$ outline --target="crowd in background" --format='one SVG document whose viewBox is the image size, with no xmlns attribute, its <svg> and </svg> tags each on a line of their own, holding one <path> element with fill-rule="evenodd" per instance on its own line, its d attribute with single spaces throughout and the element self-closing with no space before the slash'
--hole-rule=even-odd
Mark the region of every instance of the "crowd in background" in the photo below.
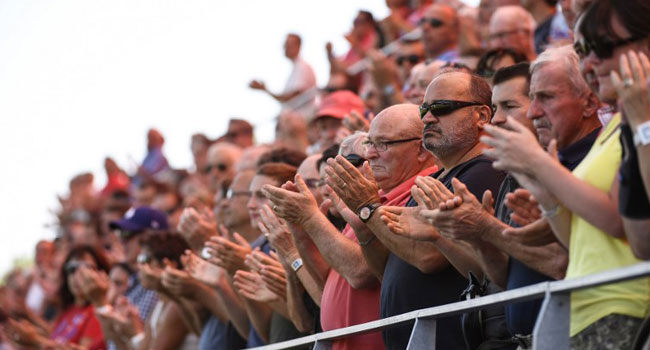
<svg viewBox="0 0 650 350">
<path fill-rule="evenodd" d="M 336 56 L 330 43 L 324 48 L 331 64 L 328 85 L 318 88 L 311 65 L 299 56 L 303 38 L 295 32 L 287 35 L 283 50 L 293 67 L 282 92 L 271 92 L 261 80 L 250 81 L 250 88 L 267 94 L 282 104 L 273 143 L 255 144 L 254 126 L 242 119 L 230 119 L 226 134 L 214 140 L 200 133 L 191 136 L 192 168 L 177 169 L 165 159 L 163 134 L 151 128 L 146 137 L 147 154 L 134 174 L 128 174 L 109 156 L 104 161 L 107 183 L 97 192 L 91 172 L 70 179 L 68 195 L 59 199 L 56 239 L 37 242 L 33 267 L 9 271 L 0 290 L 0 349 L 238 349 L 265 345 L 546 281 L 575 278 L 634 264 L 650 257 L 650 2 L 641 0 L 482 0 L 477 9 L 452 0 L 389 1 L 390 16 L 378 21 L 368 11 L 359 11 L 346 38 L 351 47 L 344 56 Z M 650 305 L 650 279 L 643 278 L 572 292 L 568 334 L 571 349 L 641 349 L 650 333 L 647 318 Z M 438 319 L 434 337 L 437 349 L 529 349 L 541 302 L 536 299 Z M 406 349 L 413 327 L 412 323 L 334 341 L 333 349 Z"/>
</svg>

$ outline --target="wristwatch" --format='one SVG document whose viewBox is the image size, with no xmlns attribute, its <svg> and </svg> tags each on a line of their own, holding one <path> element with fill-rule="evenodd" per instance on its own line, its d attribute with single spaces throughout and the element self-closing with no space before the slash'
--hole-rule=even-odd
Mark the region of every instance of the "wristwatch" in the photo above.
<svg viewBox="0 0 650 350">
<path fill-rule="evenodd" d="M 382 206 L 378 203 L 372 203 L 364 206 L 359 209 L 358 215 L 361 220 L 361 221 L 365 223 L 369 221 L 376 209 Z"/>
<path fill-rule="evenodd" d="M 300 258 L 296 258 L 291 264 L 291 266 L 294 272 L 297 272 L 303 265 L 303 260 Z"/>
<path fill-rule="evenodd" d="M 634 143 L 636 147 L 649 145 L 650 143 L 650 121 L 647 121 L 637 126 L 639 127 L 636 128 L 636 132 L 634 136 Z"/>
</svg>

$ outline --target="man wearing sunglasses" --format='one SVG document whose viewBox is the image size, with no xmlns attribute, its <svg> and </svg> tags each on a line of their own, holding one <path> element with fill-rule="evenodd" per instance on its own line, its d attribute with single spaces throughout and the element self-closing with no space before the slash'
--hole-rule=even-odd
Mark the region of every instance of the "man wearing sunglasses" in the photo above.
<svg viewBox="0 0 650 350">
<path fill-rule="evenodd" d="M 448 61 L 454 61 L 458 56 L 458 48 L 459 22 L 455 9 L 449 6 L 439 4 L 435 4 L 427 8 L 420 22 L 420 27 L 422 30 L 422 35 L 421 39 L 424 45 L 425 50 L 425 54 L 427 61 L 437 60 Z"/>
<path fill-rule="evenodd" d="M 208 150 L 205 169 L 203 169 L 208 176 L 210 189 L 214 194 L 220 189 L 223 182 L 226 181 L 231 181 L 235 174 L 235 169 L 234 165 L 240 160 L 242 150 L 237 146 L 227 142 L 220 142 L 211 146 Z"/>
</svg>

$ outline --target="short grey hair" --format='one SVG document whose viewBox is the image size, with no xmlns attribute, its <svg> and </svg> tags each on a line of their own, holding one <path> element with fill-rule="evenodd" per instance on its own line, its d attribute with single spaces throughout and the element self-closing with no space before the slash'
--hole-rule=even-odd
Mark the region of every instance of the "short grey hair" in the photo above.
<svg viewBox="0 0 650 350">
<path fill-rule="evenodd" d="M 589 86 L 584 79 L 580 71 L 579 58 L 571 44 L 547 49 L 538 56 L 532 63 L 530 69 L 531 76 L 536 72 L 536 71 L 549 64 L 554 64 L 558 65 L 564 69 L 568 78 L 572 88 L 577 96 L 584 96 L 590 93 L 591 91 Z"/>
<path fill-rule="evenodd" d="M 361 143 L 366 140 L 368 133 L 362 131 L 358 131 L 353 134 L 348 136 L 343 139 L 340 145 L 339 151 L 339 155 L 343 155 L 345 153 L 349 154 L 353 149 L 354 151 L 357 147 L 361 147 Z"/>
</svg>

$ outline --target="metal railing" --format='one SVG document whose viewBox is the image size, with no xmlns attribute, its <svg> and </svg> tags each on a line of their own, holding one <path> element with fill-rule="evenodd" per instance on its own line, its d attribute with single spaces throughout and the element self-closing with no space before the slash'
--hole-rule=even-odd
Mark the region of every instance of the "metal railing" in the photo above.
<svg viewBox="0 0 650 350">
<path fill-rule="evenodd" d="M 330 349 L 333 341 L 358 335 L 378 331 L 415 320 L 407 350 L 435 349 L 436 319 L 472 311 L 486 307 L 544 298 L 533 332 L 533 348 L 537 350 L 548 350 L 569 349 L 570 292 L 574 291 L 643 277 L 650 276 L 650 262 L 643 262 L 638 264 L 573 279 L 550 282 L 544 282 L 529 286 L 473 299 L 414 311 L 366 323 L 329 331 L 266 346 L 253 348 L 259 350 L 278 350 L 313 344 L 315 350 Z"/>
</svg>

